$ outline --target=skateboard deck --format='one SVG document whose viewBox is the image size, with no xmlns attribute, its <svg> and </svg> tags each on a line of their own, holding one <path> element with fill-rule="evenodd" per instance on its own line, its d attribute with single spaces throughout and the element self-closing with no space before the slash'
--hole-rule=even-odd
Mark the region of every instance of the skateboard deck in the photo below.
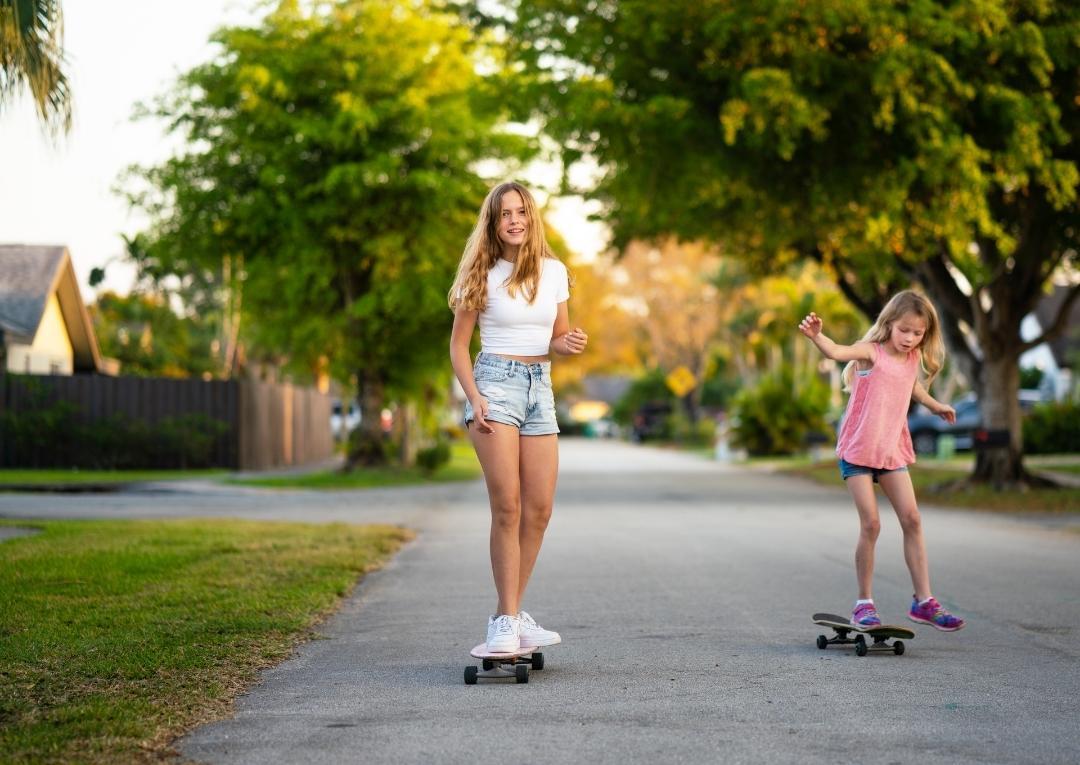
<svg viewBox="0 0 1080 765">
<path fill-rule="evenodd" d="M 878 627 L 860 627 L 851 624 L 850 620 L 840 615 L 828 613 L 815 613 L 812 618 L 813 623 L 833 628 L 834 635 L 831 639 L 823 635 L 819 635 L 816 642 L 819 649 L 825 650 L 829 645 L 854 645 L 857 656 L 863 656 L 872 651 L 887 651 L 899 655 L 904 654 L 905 646 L 902 639 L 912 640 L 916 635 L 911 629 L 894 625 L 882 625 Z M 872 637 L 873 643 L 867 644 L 866 635 Z M 849 633 L 859 633 L 854 637 L 849 637 Z M 892 643 L 887 641 L 895 639 Z"/>
<path fill-rule="evenodd" d="M 476 684 L 479 679 L 515 679 L 516 683 L 528 683 L 530 670 L 541 671 L 544 666 L 544 657 L 538 646 L 522 647 L 517 651 L 508 653 L 493 653 L 488 651 L 484 642 L 470 650 L 471 656 L 482 660 L 482 671 L 473 665 L 467 666 L 464 673 L 464 678 L 467 685 Z"/>
</svg>

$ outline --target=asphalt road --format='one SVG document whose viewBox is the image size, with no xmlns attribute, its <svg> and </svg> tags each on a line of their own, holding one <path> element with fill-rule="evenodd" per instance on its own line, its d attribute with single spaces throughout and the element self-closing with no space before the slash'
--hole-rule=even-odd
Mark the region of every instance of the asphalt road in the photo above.
<svg viewBox="0 0 1080 765">
<path fill-rule="evenodd" d="M 178 743 L 184 756 L 205 763 L 436 763 L 819 762 L 1080 763 L 1080 527 L 1075 523 L 923 507 L 935 596 L 969 621 L 965 631 L 948 635 L 919 625 L 905 655 L 875 654 L 859 659 L 849 647 L 816 648 L 813 611 L 849 612 L 854 594 L 853 552 L 857 517 L 844 491 L 777 475 L 717 465 L 694 456 L 621 444 L 567 440 L 561 444 L 562 470 L 555 514 L 525 606 L 543 625 L 562 632 L 564 643 L 545 652 L 547 666 L 527 683 L 462 684 L 469 648 L 481 641 L 494 596 L 487 563 L 487 501 L 481 483 L 337 493 L 279 492 L 193 484 L 114 495 L 0 495 L 0 517 L 164 517 L 185 515 L 402 523 L 420 534 L 387 568 L 368 577 L 321 633 L 237 702 L 235 718 L 202 727 Z M 885 505 L 874 594 L 885 621 L 903 624 L 911 593 L 898 526 Z"/>
</svg>

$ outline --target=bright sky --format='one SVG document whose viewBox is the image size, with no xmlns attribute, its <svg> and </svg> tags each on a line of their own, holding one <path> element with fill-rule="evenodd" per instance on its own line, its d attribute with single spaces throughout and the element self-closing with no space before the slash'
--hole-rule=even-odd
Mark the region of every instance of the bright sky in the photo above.
<svg viewBox="0 0 1080 765">
<path fill-rule="evenodd" d="M 0 111 L 0 243 L 63 244 L 70 249 L 85 301 L 94 300 L 87 282 L 91 268 L 107 264 L 105 287 L 125 294 L 131 286 L 134 270 L 118 260 L 124 250 L 121 234 L 134 234 L 145 223 L 114 190 L 124 169 L 133 164 L 153 164 L 167 157 L 173 145 L 167 142 L 161 125 L 151 120 L 131 121 L 134 106 L 165 92 L 179 74 L 210 58 L 213 50 L 207 41 L 214 30 L 223 25 L 253 23 L 255 0 L 173 0 L 164 3 L 141 0 L 66 0 L 63 4 L 65 19 L 65 43 L 74 98 L 74 126 L 71 133 L 54 144 L 44 135 L 28 97 L 24 97 Z M 586 221 L 582 200 L 568 200 L 552 206 L 551 220 L 579 253 L 589 259 L 604 246 L 604 228 Z"/>
</svg>

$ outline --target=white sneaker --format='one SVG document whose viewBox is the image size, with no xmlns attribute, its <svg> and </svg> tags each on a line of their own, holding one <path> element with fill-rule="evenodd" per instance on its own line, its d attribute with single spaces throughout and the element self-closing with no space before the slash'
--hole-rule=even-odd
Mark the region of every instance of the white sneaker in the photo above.
<svg viewBox="0 0 1080 765">
<path fill-rule="evenodd" d="M 554 645 L 561 642 L 561 636 L 556 632 L 544 629 L 526 612 L 520 611 L 518 615 L 519 626 L 520 645 L 527 647 L 538 647 Z"/>
<path fill-rule="evenodd" d="M 518 617 L 503 615 L 489 617 L 486 643 L 487 651 L 491 653 L 512 653 L 519 649 L 519 635 L 520 623 Z"/>
</svg>

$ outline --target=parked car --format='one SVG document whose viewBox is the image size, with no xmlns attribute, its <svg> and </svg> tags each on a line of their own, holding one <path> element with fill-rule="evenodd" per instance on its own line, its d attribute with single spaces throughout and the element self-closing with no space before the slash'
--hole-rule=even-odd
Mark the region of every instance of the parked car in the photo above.
<svg viewBox="0 0 1080 765">
<path fill-rule="evenodd" d="M 649 402 L 642 405 L 633 416 L 631 435 L 632 441 L 641 442 L 649 439 L 661 437 L 666 432 L 667 426 L 666 421 L 673 409 L 669 403 L 662 401 L 658 402 Z"/>
<path fill-rule="evenodd" d="M 346 408 L 340 400 L 336 399 L 332 403 L 332 408 L 330 422 L 331 432 L 335 440 L 344 440 L 360 424 L 361 418 L 360 408 L 355 400 L 349 402 Z"/>
<path fill-rule="evenodd" d="M 970 450 L 973 445 L 973 432 L 982 426 L 982 417 L 978 401 L 973 394 L 966 394 L 952 403 L 956 413 L 956 423 L 950 424 L 921 405 L 916 405 L 908 416 L 908 426 L 916 453 L 921 454 L 936 454 L 940 436 L 948 434 L 955 438 L 955 449 L 960 450 Z M 1022 389 L 1018 392 L 1021 411 L 1026 413 L 1043 400 L 1041 391 L 1033 389 Z"/>
</svg>

